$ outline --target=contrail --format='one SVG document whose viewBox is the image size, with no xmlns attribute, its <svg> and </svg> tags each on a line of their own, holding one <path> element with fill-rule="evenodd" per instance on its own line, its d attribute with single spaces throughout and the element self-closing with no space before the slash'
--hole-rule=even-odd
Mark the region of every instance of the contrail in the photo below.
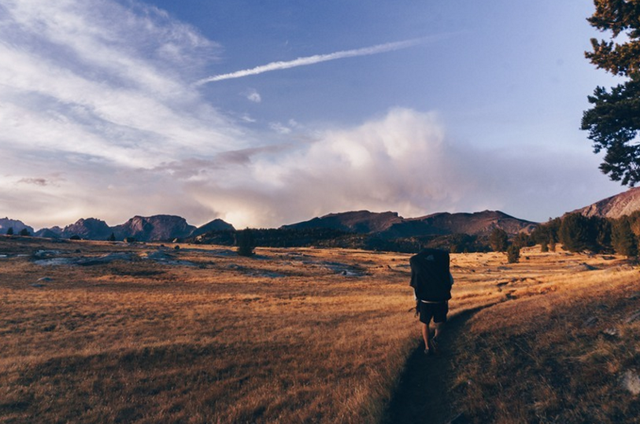
<svg viewBox="0 0 640 424">
<path fill-rule="evenodd" d="M 336 52 L 334 53 L 299 58 L 289 61 L 280 61 L 271 63 L 253 68 L 225 74 L 216 75 L 199 80 L 194 84 L 197 86 L 212 82 L 260 74 L 266 72 L 316 64 L 319 63 L 338 59 L 361 56 L 372 55 L 406 48 L 426 42 L 425 38 L 415 39 L 388 43 L 357 49 Z"/>
</svg>

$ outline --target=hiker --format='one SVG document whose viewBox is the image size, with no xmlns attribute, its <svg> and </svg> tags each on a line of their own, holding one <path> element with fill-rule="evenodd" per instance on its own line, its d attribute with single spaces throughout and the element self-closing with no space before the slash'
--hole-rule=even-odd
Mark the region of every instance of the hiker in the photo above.
<svg viewBox="0 0 640 424">
<path fill-rule="evenodd" d="M 437 352 L 438 343 L 442 328 L 447 319 L 448 307 L 448 301 L 451 297 L 451 288 L 453 284 L 453 278 L 449 269 L 449 253 L 439 249 L 424 249 L 410 258 L 411 274 L 411 287 L 413 287 L 416 300 L 416 314 L 419 314 L 423 339 L 425 344 L 425 354 L 430 355 Z M 431 337 L 429 325 L 433 318 L 435 329 L 434 337 Z"/>
</svg>

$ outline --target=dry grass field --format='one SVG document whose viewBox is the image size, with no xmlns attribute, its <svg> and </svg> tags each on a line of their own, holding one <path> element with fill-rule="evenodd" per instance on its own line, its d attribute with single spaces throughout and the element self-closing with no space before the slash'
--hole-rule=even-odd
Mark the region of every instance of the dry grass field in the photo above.
<svg viewBox="0 0 640 424">
<path fill-rule="evenodd" d="M 407 310 L 413 306 L 407 255 L 335 249 L 258 249 L 255 258 L 244 258 L 221 246 L 140 244 L 96 242 L 51 243 L 40 239 L 1 237 L 0 246 L 0 423 L 132 422 L 143 423 L 348 423 L 411 422 L 414 413 L 424 422 L 443 423 L 458 415 L 458 422 L 636 422 L 640 416 L 640 396 L 633 392 L 640 367 L 640 313 L 640 287 L 637 268 L 616 257 L 525 251 L 519 264 L 507 264 L 503 253 L 452 255 L 452 271 L 456 280 L 450 325 L 442 355 L 430 358 L 419 355 L 421 348 L 416 318 Z M 432 380 L 441 382 L 438 391 L 428 387 Z"/>
</svg>

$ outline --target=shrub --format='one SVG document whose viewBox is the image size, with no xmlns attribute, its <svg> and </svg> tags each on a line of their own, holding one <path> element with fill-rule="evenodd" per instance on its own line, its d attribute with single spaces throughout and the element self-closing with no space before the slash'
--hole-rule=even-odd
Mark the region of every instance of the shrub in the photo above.
<svg viewBox="0 0 640 424">
<path fill-rule="evenodd" d="M 243 256 L 253 256 L 254 254 L 255 242 L 252 231 L 250 229 L 247 229 L 236 232 L 236 241 L 237 251 L 238 255 Z"/>
<path fill-rule="evenodd" d="M 520 247 L 517 245 L 513 244 L 507 249 L 507 253 L 508 263 L 517 263 L 519 262 L 520 254 Z"/>
</svg>

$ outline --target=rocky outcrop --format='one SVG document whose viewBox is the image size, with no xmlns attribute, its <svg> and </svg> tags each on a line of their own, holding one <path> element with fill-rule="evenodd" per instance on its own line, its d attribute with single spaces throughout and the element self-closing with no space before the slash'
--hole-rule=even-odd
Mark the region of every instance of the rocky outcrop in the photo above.
<svg viewBox="0 0 640 424">
<path fill-rule="evenodd" d="M 585 216 L 590 217 L 594 216 L 604 218 L 609 218 L 616 219 L 640 210 L 640 186 L 611 197 L 605 199 L 580 209 L 576 210 L 570 213 L 580 213 Z"/>
<path fill-rule="evenodd" d="M 34 229 L 31 227 L 21 222 L 23 221 L 10 219 L 7 217 L 0 219 L 0 234 L 6 234 L 10 227 L 13 229 L 14 234 L 17 234 L 25 228 L 30 234 L 34 234 Z"/>
<path fill-rule="evenodd" d="M 83 239 L 98 240 L 106 240 L 112 232 L 112 229 L 104 221 L 94 218 L 89 218 L 85 219 L 81 218 L 73 224 L 66 226 L 62 232 L 60 237 L 67 238 L 77 236 Z"/>
<path fill-rule="evenodd" d="M 139 241 L 151 241 L 172 240 L 176 238 L 183 238 L 191 235 L 196 227 L 188 224 L 184 218 L 178 216 L 168 215 L 156 215 L 149 217 L 135 216 L 123 224 L 113 227 L 113 232 L 115 233 L 116 239 L 120 240 L 126 237 L 132 237 Z"/>
</svg>

